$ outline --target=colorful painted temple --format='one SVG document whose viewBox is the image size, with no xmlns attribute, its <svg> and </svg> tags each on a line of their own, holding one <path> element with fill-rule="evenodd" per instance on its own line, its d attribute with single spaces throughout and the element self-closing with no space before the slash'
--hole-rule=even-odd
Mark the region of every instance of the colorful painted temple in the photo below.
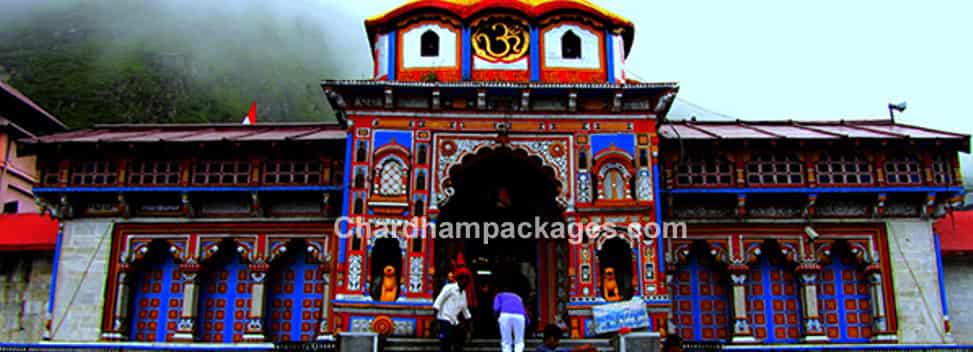
<svg viewBox="0 0 973 352">
<path fill-rule="evenodd" d="M 61 221 L 48 334 L 51 341 L 80 342 L 256 343 L 329 339 L 340 332 L 373 332 L 398 337 L 430 337 L 434 315 L 430 303 L 451 272 L 462 265 L 474 270 L 476 335 L 490 337 L 492 296 L 500 279 L 514 282 L 532 317 L 531 332 L 558 323 L 574 338 L 593 338 L 592 307 L 619 300 L 640 299 L 650 314 L 649 331 L 682 336 L 685 340 L 735 344 L 950 344 L 933 219 L 961 201 L 958 152 L 969 152 L 969 136 L 883 120 L 710 122 L 666 119 L 679 84 L 638 82 L 625 77 L 626 58 L 634 41 L 634 23 L 583 0 L 418 0 L 364 22 L 374 55 L 373 80 L 325 80 L 320 85 L 337 113 L 337 123 L 230 125 L 108 125 L 21 140 L 26 150 L 37 155 L 41 176 L 33 191 L 43 209 Z M 358 232 L 366 226 L 404 225 L 416 219 L 441 224 L 475 221 L 530 220 L 536 217 L 546 222 L 637 224 L 687 223 L 685 238 L 653 238 L 632 232 L 615 238 L 455 240 L 398 232 Z"/>
</svg>

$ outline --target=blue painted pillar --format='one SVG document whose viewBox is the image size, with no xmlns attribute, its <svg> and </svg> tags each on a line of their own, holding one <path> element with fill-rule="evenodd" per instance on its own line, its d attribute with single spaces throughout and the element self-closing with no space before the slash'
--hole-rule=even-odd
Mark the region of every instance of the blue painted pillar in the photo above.
<svg viewBox="0 0 973 352">
<path fill-rule="evenodd" d="M 461 55 L 460 59 L 461 65 L 462 80 L 471 80 L 472 62 L 470 28 L 464 25 L 462 29 L 461 38 Z"/>
<path fill-rule="evenodd" d="M 398 42 L 397 30 L 393 30 L 388 33 L 388 46 L 389 50 L 388 57 L 388 81 L 395 81 L 397 78 L 397 68 L 398 48 L 397 50 Z"/>
<path fill-rule="evenodd" d="M 540 46 L 539 29 L 531 25 L 530 30 L 529 64 L 530 81 L 535 82 L 539 82 L 541 79 L 540 52 Z"/>
</svg>

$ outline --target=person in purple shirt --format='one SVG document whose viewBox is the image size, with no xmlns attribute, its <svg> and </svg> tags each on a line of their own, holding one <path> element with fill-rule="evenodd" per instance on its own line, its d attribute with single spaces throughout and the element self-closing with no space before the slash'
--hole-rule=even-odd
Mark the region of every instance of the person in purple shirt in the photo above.
<svg viewBox="0 0 973 352">
<path fill-rule="evenodd" d="M 500 290 L 495 296 L 493 304 L 493 309 L 498 318 L 499 328 L 501 339 L 501 348 L 502 352 L 523 352 L 525 347 L 524 340 L 524 332 L 527 321 L 527 314 L 522 299 L 510 289 L 505 287 Z"/>
</svg>

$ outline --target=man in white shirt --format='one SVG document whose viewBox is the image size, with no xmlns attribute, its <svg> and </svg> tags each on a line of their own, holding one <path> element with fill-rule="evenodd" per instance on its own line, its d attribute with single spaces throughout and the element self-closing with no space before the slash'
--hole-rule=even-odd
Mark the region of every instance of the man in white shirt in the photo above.
<svg viewBox="0 0 973 352">
<path fill-rule="evenodd" d="M 465 269 L 460 269 L 455 274 L 455 278 L 456 282 L 449 283 L 445 285 L 433 303 L 433 308 L 436 312 L 436 316 L 440 327 L 439 337 L 441 341 L 440 351 L 445 352 L 462 352 L 465 339 L 465 330 L 461 324 L 460 315 L 462 314 L 463 320 L 468 320 L 472 318 L 467 303 L 466 287 L 469 281 L 471 273 Z"/>
</svg>

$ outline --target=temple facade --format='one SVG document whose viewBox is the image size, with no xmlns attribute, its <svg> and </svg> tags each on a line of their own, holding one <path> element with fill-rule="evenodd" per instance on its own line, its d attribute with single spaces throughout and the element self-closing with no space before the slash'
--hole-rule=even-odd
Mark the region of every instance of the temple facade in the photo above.
<svg viewBox="0 0 973 352">
<path fill-rule="evenodd" d="M 688 340 L 725 344 L 950 344 L 932 219 L 960 203 L 963 192 L 957 154 L 969 151 L 969 136 L 882 120 L 708 122 L 665 118 L 680 87 L 672 82 L 635 82 L 624 75 L 635 27 L 630 21 L 583 0 L 419 0 L 365 21 L 375 63 L 372 80 L 325 80 L 320 85 L 337 113 L 335 124 L 179 125 L 109 125 L 22 140 L 39 161 L 38 204 L 63 222 L 48 337 L 54 341 L 120 343 L 258 343 L 326 340 L 341 332 L 371 332 L 405 338 L 431 337 L 434 318 L 432 300 L 453 271 L 465 266 L 475 272 L 472 297 L 477 337 L 490 337 L 492 295 L 502 284 L 514 288 L 528 304 L 532 331 L 557 323 L 575 338 L 596 338 L 591 307 L 635 299 L 645 304 L 650 318 L 647 330 Z M 409 225 L 534 221 L 554 224 L 615 224 L 614 236 L 490 240 L 446 238 Z M 682 237 L 653 237 L 636 229 L 665 228 L 684 224 Z"/>
</svg>

